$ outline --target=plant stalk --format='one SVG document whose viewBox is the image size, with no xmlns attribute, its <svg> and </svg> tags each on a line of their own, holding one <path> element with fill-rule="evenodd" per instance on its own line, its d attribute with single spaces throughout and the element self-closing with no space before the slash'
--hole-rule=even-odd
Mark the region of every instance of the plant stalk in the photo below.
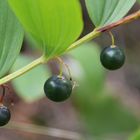
<svg viewBox="0 0 140 140">
<path fill-rule="evenodd" d="M 78 40 L 69 47 L 66 51 L 67 52 L 72 50 L 73 49 L 77 48 L 79 45 L 91 40 L 94 38 L 98 37 L 101 33 L 101 32 L 96 30 L 95 28 L 92 32 L 86 35 L 82 38 Z"/>
<path fill-rule="evenodd" d="M 41 56 L 41 57 L 35 60 L 29 64 L 24 67 L 20 69 L 15 72 L 13 72 L 13 73 L 8 75 L 1 79 L 0 80 L 0 85 L 2 85 L 20 76 L 29 71 L 35 67 L 47 61 L 44 56 Z"/>
<path fill-rule="evenodd" d="M 112 23 L 103 27 L 94 29 L 94 31 L 93 31 L 82 38 L 78 40 L 70 46 L 69 47 L 65 52 L 65 53 L 71 51 L 71 50 L 76 48 L 81 44 L 91 40 L 97 37 L 102 33 L 110 30 L 118 26 L 123 25 L 130 22 L 135 20 L 139 18 L 140 18 L 140 10 L 136 12 L 118 21 L 114 23 Z M 15 72 L 4 77 L 5 78 L 0 79 L 0 85 L 4 84 L 20 76 L 37 66 L 41 64 L 46 62 L 47 61 L 45 57 L 43 56 L 39 58 L 32 62 L 26 66 Z"/>
</svg>

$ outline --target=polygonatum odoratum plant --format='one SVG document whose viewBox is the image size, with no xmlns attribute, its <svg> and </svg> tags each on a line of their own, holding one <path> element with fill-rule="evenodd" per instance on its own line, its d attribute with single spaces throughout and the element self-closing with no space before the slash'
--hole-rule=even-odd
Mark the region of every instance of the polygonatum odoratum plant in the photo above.
<svg viewBox="0 0 140 140">
<path fill-rule="evenodd" d="M 131 15 L 124 17 L 132 7 L 135 4 L 136 0 L 85 0 L 86 7 L 90 18 L 95 27 L 93 31 L 82 37 L 79 37 L 82 33 L 84 26 L 83 16 L 81 7 L 80 0 L 0 0 L 0 84 L 4 90 L 4 84 L 16 78 L 21 76 L 21 79 L 13 82 L 18 91 L 21 91 L 21 88 L 29 90 L 28 80 L 34 83 L 36 88 L 37 85 L 44 86 L 44 91 L 47 97 L 51 100 L 58 102 L 63 101 L 70 97 L 72 91 L 75 86 L 75 82 L 73 80 L 72 74 L 69 67 L 60 57 L 60 56 L 65 54 L 76 48 L 82 44 L 87 42 L 95 38 L 100 36 L 104 32 L 109 32 L 112 40 L 112 44 L 111 44 L 101 52 L 100 59 L 102 65 L 106 68 L 110 70 L 115 70 L 121 68 L 125 61 L 125 55 L 123 50 L 117 46 L 116 46 L 114 37 L 110 30 L 115 27 L 129 22 L 134 20 L 140 17 L 140 10 Z M 34 41 L 36 47 L 33 46 L 36 51 L 40 50 L 42 54 L 38 59 L 34 60 L 30 59 L 29 61 L 25 56 L 19 56 L 23 40 L 24 35 L 26 35 Z M 60 72 L 58 75 L 54 75 L 47 80 L 44 79 L 44 78 L 48 72 L 44 72 L 44 67 L 37 67 L 53 59 L 57 59 L 60 64 Z M 25 65 L 24 67 L 18 66 L 20 67 L 13 66 L 12 70 L 10 70 L 18 56 L 20 58 L 17 61 L 20 66 L 20 59 Z M 41 88 L 41 91 L 36 89 L 31 92 L 36 93 L 35 98 L 40 97 L 40 93 L 43 88 Z M 5 112 L 1 109 L 5 108 L 1 102 L 0 113 L 0 120 L 4 118 L 1 117 Z M 68 72 L 68 76 L 64 76 L 62 69 L 64 65 Z M 26 95 L 29 101 L 33 99 L 31 95 Z M 24 98 L 25 94 L 23 91 L 22 97 Z M 32 73 L 34 73 L 34 80 L 32 74 Z M 6 123 L 9 122 L 5 118 Z"/>
</svg>

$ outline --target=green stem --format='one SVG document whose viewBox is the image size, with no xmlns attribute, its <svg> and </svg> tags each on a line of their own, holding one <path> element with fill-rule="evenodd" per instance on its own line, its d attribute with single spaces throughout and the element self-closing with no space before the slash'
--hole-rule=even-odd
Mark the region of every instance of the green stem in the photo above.
<svg viewBox="0 0 140 140">
<path fill-rule="evenodd" d="M 44 56 L 41 56 L 41 57 L 35 60 L 29 64 L 22 68 L 11 74 L 8 74 L 10 75 L 3 77 L 5 78 L 0 79 L 0 85 L 4 84 L 20 76 L 29 71 L 35 67 L 47 61 Z"/>
<path fill-rule="evenodd" d="M 71 50 L 76 48 L 81 44 L 91 40 L 102 34 L 103 32 L 111 30 L 111 29 L 116 27 L 127 23 L 135 20 L 139 18 L 140 18 L 140 10 L 136 12 L 135 13 L 128 16 L 114 23 L 112 23 L 103 27 L 96 29 L 82 38 L 78 40 L 69 47 L 65 52 L 65 53 Z M 38 59 L 34 61 L 28 65 L 13 73 L 1 79 L 0 80 L 0 85 L 1 85 L 10 81 L 11 80 L 20 76 L 37 66 L 47 61 L 44 56 L 43 56 Z"/>
<path fill-rule="evenodd" d="M 85 36 L 74 43 L 66 50 L 66 52 L 70 51 L 75 48 L 76 48 L 81 44 L 91 40 L 95 38 L 101 34 L 101 32 L 96 30 L 97 29 L 94 30 L 90 33 Z"/>
</svg>

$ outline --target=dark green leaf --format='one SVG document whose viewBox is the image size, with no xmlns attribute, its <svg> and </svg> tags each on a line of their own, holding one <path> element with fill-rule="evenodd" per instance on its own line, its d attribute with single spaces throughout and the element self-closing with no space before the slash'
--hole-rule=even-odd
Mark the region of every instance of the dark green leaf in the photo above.
<svg viewBox="0 0 140 140">
<path fill-rule="evenodd" d="M 9 70 L 13 64 L 18 55 L 20 51 L 23 39 L 24 32 L 21 26 L 17 20 L 15 16 L 10 9 L 8 5 L 7 0 L 0 0 L 0 77 L 4 76 Z"/>
<path fill-rule="evenodd" d="M 136 1 L 137 0 L 86 0 L 86 3 L 87 7 L 90 17 L 92 20 L 92 21 L 95 25 L 97 27 L 105 26 L 106 25 L 117 21 L 127 14 L 128 10 L 129 11 Z"/>
</svg>

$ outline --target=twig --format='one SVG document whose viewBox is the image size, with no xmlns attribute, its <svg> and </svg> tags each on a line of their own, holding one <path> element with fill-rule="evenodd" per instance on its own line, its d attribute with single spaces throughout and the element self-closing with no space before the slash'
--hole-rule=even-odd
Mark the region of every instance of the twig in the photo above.
<svg viewBox="0 0 140 140">
<path fill-rule="evenodd" d="M 102 33 L 106 31 L 108 31 L 118 26 L 123 25 L 130 22 L 135 20 L 139 18 L 140 18 L 140 10 L 136 12 L 118 21 L 114 23 L 112 23 L 103 27 L 99 28 L 97 28 L 93 31 L 77 41 L 70 46 L 66 51 L 67 52 L 75 48 L 76 48 L 83 43 L 84 43 L 93 39 L 97 37 Z"/>
<path fill-rule="evenodd" d="M 136 12 L 135 13 L 128 16 L 116 22 L 103 27 L 94 29 L 94 31 L 93 31 L 82 38 L 78 40 L 70 46 L 69 47 L 64 53 L 65 53 L 75 48 L 76 48 L 83 43 L 84 43 L 93 39 L 99 36 L 103 32 L 111 30 L 111 29 L 116 27 L 127 23 L 135 20 L 139 18 L 140 18 L 140 10 Z M 48 58 L 46 61 L 45 57 L 42 57 L 38 59 L 28 65 L 13 73 L 1 79 L 0 80 L 0 85 L 1 85 L 10 81 L 20 76 L 37 66 L 43 63 L 47 62 Z"/>
<path fill-rule="evenodd" d="M 30 124 L 18 122 L 10 122 L 12 123 L 8 123 L 10 124 L 6 126 L 3 128 L 10 129 L 19 131 L 23 131 L 25 132 L 37 134 L 41 135 L 45 135 L 59 138 L 63 139 L 74 140 L 84 140 L 82 136 L 78 133 L 64 130 L 60 129 L 46 127 Z"/>
<path fill-rule="evenodd" d="M 129 132 L 125 133 L 113 134 L 109 134 L 100 136 L 96 136 L 84 135 L 76 132 L 65 130 L 53 128 L 42 126 L 37 125 L 33 124 L 25 123 L 21 122 L 17 122 L 13 121 L 14 122 L 11 122 L 7 125 L 5 127 L 1 128 L 0 129 L 4 129 L 3 128 L 12 130 L 21 131 L 25 132 L 30 133 L 41 135 L 49 136 L 58 138 L 62 139 L 73 140 L 94 140 L 98 139 L 107 140 L 117 140 L 122 137 L 122 138 L 127 137 L 132 133 Z"/>
<path fill-rule="evenodd" d="M 46 61 L 47 61 L 44 56 L 41 56 L 41 57 L 35 60 L 29 64 L 22 68 L 16 71 L 11 74 L 8 75 L 0 79 L 0 85 L 2 85 L 20 76 L 29 71 L 35 67 L 36 67 L 41 64 L 45 62 Z"/>
<path fill-rule="evenodd" d="M 136 12 L 118 21 L 114 23 L 108 25 L 104 27 L 102 27 L 96 30 L 100 32 L 104 32 L 110 30 L 111 30 L 111 29 L 121 25 L 123 25 L 130 22 L 135 20 L 139 18 L 140 18 L 140 10 Z"/>
</svg>

